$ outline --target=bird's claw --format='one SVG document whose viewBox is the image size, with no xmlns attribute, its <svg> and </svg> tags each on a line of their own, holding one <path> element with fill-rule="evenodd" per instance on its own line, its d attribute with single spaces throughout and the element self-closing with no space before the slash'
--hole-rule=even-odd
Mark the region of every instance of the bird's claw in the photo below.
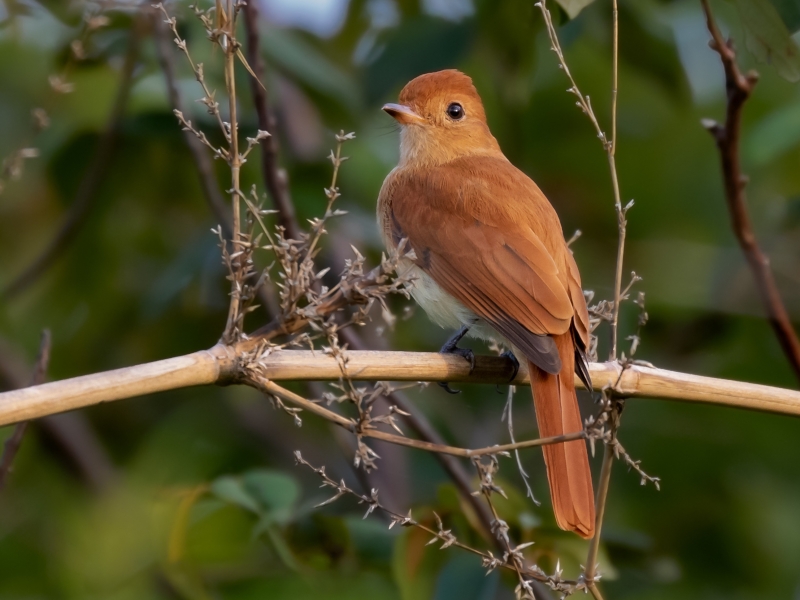
<svg viewBox="0 0 800 600">
<path fill-rule="evenodd" d="M 470 349 L 466 348 L 459 348 L 457 344 L 469 330 L 469 326 L 464 326 L 441 348 L 440 353 L 445 354 L 454 354 L 462 357 L 469 362 L 470 366 L 469 374 L 472 374 L 476 364 L 474 352 Z M 457 394 L 461 391 L 452 389 L 448 382 L 439 382 L 440 387 L 451 394 Z"/>
<path fill-rule="evenodd" d="M 513 371 L 511 376 L 508 381 L 513 382 L 519 372 L 520 367 L 520 363 L 512 351 L 507 350 L 500 355 L 500 356 L 507 359 L 511 361 Z"/>
<path fill-rule="evenodd" d="M 511 362 L 513 371 L 511 376 L 508 381 L 509 383 L 513 382 L 519 372 L 520 364 L 518 360 L 511 350 L 507 350 L 500 355 L 501 357 L 509 359 Z M 495 386 L 498 394 L 503 394 L 499 384 Z"/>
<path fill-rule="evenodd" d="M 449 353 L 455 354 L 462 357 L 469 362 L 470 366 L 469 374 L 471 374 L 474 370 L 476 363 L 475 355 L 472 349 L 466 348 L 462 348 L 454 347 Z"/>
<path fill-rule="evenodd" d="M 458 390 L 451 388 L 449 383 L 447 382 L 438 382 L 438 385 L 444 389 L 447 393 L 452 394 L 457 394 L 461 393 L 461 390 Z"/>
</svg>

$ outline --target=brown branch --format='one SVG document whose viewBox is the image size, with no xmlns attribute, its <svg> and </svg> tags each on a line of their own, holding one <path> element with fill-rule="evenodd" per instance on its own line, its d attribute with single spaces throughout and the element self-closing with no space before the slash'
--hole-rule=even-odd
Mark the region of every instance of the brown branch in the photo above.
<svg viewBox="0 0 800 600">
<path fill-rule="evenodd" d="M 174 358 L 50 383 L 0 394 L 0 426 L 111 401 L 135 397 L 160 391 L 212 384 L 227 385 L 241 380 L 241 362 L 246 360 L 235 348 L 218 345 L 210 349 Z M 741 408 L 784 415 L 800 416 L 800 391 L 681 373 L 632 364 L 624 369 L 616 362 L 589 364 L 594 390 L 616 385 L 615 394 L 622 397 L 640 397 L 668 399 Z M 457 356 L 430 353 L 370 351 L 366 352 L 349 351 L 345 375 L 353 380 L 392 381 L 440 381 L 499 384 L 508 383 L 510 368 L 507 360 L 501 357 L 477 356 L 475 370 L 470 375 L 468 363 Z M 271 380 L 339 380 L 343 373 L 338 362 L 320 351 L 280 350 L 258 360 L 264 376 Z M 523 368 L 514 380 L 514 385 L 529 385 L 528 372 Z"/>
<path fill-rule="evenodd" d="M 116 475 L 114 465 L 85 415 L 80 412 L 68 412 L 44 417 L 36 421 L 43 434 L 51 440 L 87 484 L 97 492 L 104 490 L 112 482 Z M 0 338 L 0 389 L 7 390 L 22 388 L 29 384 L 20 374 L 30 369 L 10 345 Z"/>
<path fill-rule="evenodd" d="M 31 285 L 63 254 L 65 249 L 78 233 L 95 201 L 98 191 L 109 171 L 117 144 L 124 114 L 127 106 L 133 79 L 133 74 L 139 55 L 141 41 L 145 31 L 145 20 L 140 17 L 136 21 L 130 35 L 129 43 L 120 75 L 119 87 L 104 130 L 101 135 L 93 158 L 80 183 L 71 206 L 61 226 L 44 250 L 15 278 L 0 292 L 0 296 L 7 300 L 19 294 Z"/>
<path fill-rule="evenodd" d="M 366 429 L 359 429 L 357 423 L 351 419 L 347 418 L 280 386 L 273 381 L 260 377 L 254 377 L 245 382 L 266 394 L 272 395 L 292 403 L 304 410 L 330 421 L 358 436 L 376 439 L 395 444 L 429 452 L 440 453 L 463 458 L 470 458 L 496 454 L 513 450 L 547 445 L 588 438 L 584 431 L 562 435 L 476 449 L 469 449 L 415 439 L 370 428 Z"/>
<path fill-rule="evenodd" d="M 249 78 L 253 100 L 257 115 L 259 129 L 272 134 L 261 142 L 261 163 L 265 186 L 278 213 L 278 222 L 285 230 L 287 239 L 300 240 L 302 233 L 296 221 L 294 206 L 290 195 L 287 172 L 278 163 L 279 144 L 276 119 L 268 98 L 266 89 L 261 85 L 265 79 L 264 62 L 260 53 L 260 35 L 258 29 L 258 9 L 255 2 L 247 2 L 244 7 L 244 21 L 247 46 L 246 51 L 247 60 L 255 76 Z"/>
<path fill-rule="evenodd" d="M 2 457 L 0 457 L 0 492 L 4 489 L 7 478 L 10 472 L 13 461 L 21 445 L 29 421 L 22 421 L 17 424 L 10 438 L 5 442 Z M 49 330 L 43 330 L 41 337 L 39 352 L 31 379 L 30 386 L 42 384 L 46 376 L 46 371 L 49 363 L 51 347 L 51 336 Z"/>
<path fill-rule="evenodd" d="M 739 149 L 741 136 L 741 121 L 744 104 L 751 94 L 758 79 L 758 74 L 753 71 L 742 75 L 736 60 L 736 54 L 731 40 L 725 41 L 717 26 L 707 0 L 701 0 L 711 38 L 709 44 L 719 55 L 725 72 L 727 99 L 725 123 L 721 125 L 709 119 L 704 119 L 703 124 L 715 139 L 720 155 L 727 204 L 734 233 L 754 276 L 758 292 L 767 311 L 770 323 L 787 358 L 796 376 L 800 379 L 800 343 L 780 295 L 768 258 L 761 249 L 754 234 L 746 203 L 745 187 L 748 179 L 742 172 Z"/>
<path fill-rule="evenodd" d="M 616 456 L 616 436 L 619 425 L 620 414 L 622 409 L 622 401 L 614 398 L 620 394 L 615 391 L 625 372 L 624 368 L 615 386 L 610 386 L 603 395 L 605 401 L 610 403 L 609 418 L 609 425 L 610 433 L 609 438 L 604 444 L 604 450 L 596 497 L 596 511 L 595 534 L 591 540 L 586 562 L 584 574 L 588 589 L 596 600 L 604 600 L 597 586 L 598 575 L 597 571 L 598 565 L 597 561 L 610 483 L 612 469 Z"/>
</svg>

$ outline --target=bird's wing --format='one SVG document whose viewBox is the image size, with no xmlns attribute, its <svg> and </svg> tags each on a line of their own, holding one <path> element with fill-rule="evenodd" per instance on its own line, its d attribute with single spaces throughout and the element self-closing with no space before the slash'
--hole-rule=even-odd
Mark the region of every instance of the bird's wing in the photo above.
<svg viewBox="0 0 800 600">
<path fill-rule="evenodd" d="M 447 292 L 488 322 L 538 366 L 548 372 L 557 374 L 561 365 L 555 345 L 548 334 L 562 334 L 569 330 L 574 314 L 572 296 L 579 293 L 565 268 L 564 253 L 568 254 L 555 212 L 533 182 L 504 160 L 481 158 L 457 164 L 398 174 L 392 183 L 387 204 L 391 234 L 396 243 L 405 237 L 416 255 L 416 263 Z"/>
</svg>

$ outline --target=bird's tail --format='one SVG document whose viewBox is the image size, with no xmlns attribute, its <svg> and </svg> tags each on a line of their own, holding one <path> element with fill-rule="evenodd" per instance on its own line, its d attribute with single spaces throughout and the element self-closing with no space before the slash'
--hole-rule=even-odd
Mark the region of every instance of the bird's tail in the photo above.
<svg viewBox="0 0 800 600">
<path fill-rule="evenodd" d="M 545 464 L 556 521 L 561 529 L 570 530 L 587 539 L 593 537 L 595 525 L 595 511 L 592 482 L 585 440 L 575 440 L 569 442 L 553 444 L 543 446 Z M 562 363 L 561 371 L 553 376 L 529 362 L 530 376 L 540 437 L 551 437 L 583 430 L 574 383 L 575 363 L 575 349 L 571 332 L 554 337 Z"/>
</svg>

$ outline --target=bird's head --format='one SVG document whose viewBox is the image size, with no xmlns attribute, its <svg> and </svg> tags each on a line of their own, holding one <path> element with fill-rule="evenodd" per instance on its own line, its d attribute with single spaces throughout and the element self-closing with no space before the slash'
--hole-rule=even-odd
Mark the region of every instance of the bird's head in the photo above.
<svg viewBox="0 0 800 600">
<path fill-rule="evenodd" d="M 479 154 L 495 155 L 500 153 L 499 146 L 489 130 L 482 102 L 470 78 L 458 70 L 445 70 L 419 76 L 408 83 L 400 93 L 399 103 L 384 104 L 383 109 L 401 125 L 401 165 L 420 166 L 445 163 L 460 157 Z"/>
</svg>

